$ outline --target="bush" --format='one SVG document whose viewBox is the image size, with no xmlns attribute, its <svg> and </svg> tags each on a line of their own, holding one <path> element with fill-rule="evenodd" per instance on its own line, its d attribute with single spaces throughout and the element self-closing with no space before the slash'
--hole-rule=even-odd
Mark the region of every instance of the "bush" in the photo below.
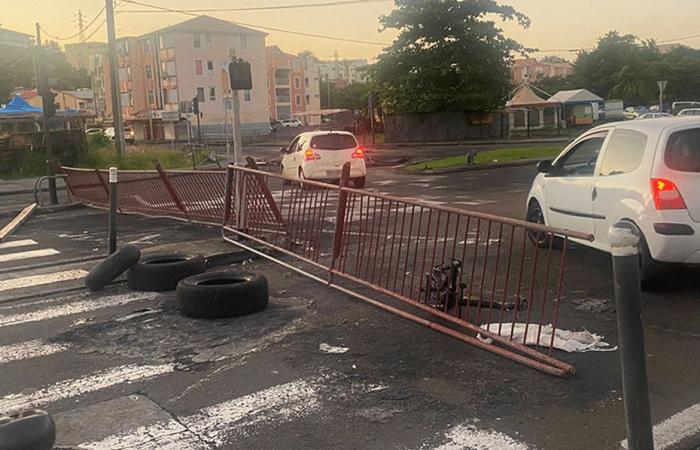
<svg viewBox="0 0 700 450">
<path fill-rule="evenodd" d="M 87 136 L 88 149 L 95 149 L 112 147 L 113 144 L 111 138 L 101 133 L 97 133 L 95 134 L 91 134 Z"/>
</svg>

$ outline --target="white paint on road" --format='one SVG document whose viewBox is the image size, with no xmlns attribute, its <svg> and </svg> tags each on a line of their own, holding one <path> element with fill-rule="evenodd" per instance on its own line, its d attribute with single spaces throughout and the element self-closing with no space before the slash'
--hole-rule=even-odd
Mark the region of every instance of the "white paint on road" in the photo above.
<svg viewBox="0 0 700 450">
<path fill-rule="evenodd" d="M 20 260 L 40 257 L 51 256 L 60 254 L 60 251 L 50 248 L 46 248 L 48 249 L 43 249 L 12 253 L 0 255 L 0 263 Z"/>
<path fill-rule="evenodd" d="M 35 241 L 31 239 L 22 239 L 24 240 L 19 240 L 0 243 L 0 250 L 11 248 L 23 247 L 26 246 L 36 245 L 39 244 Z"/>
<path fill-rule="evenodd" d="M 51 343 L 46 343 L 40 340 L 33 340 L 10 345 L 0 346 L 0 364 L 23 360 L 55 354 L 66 350 L 67 346 L 61 344 Z"/>
<path fill-rule="evenodd" d="M 121 384 L 130 384 L 150 379 L 173 371 L 174 367 L 170 364 L 163 365 L 126 365 L 108 369 L 80 378 L 65 380 L 36 390 L 27 388 L 27 394 L 19 393 L 13 393 L 0 398 L 0 411 L 10 413 L 23 409 L 37 407 L 44 407 L 54 402 L 79 396 Z"/>
<path fill-rule="evenodd" d="M 517 441 L 502 433 L 490 430 L 484 430 L 472 425 L 458 425 L 448 431 L 445 435 L 445 443 L 433 448 L 433 450 L 528 450 L 529 447 L 525 444 Z"/>
<path fill-rule="evenodd" d="M 137 301 L 150 300 L 156 297 L 157 293 L 130 293 L 126 294 L 116 295 L 92 299 L 77 301 L 71 303 L 61 304 L 38 310 L 13 314 L 0 315 L 0 328 L 8 326 L 40 321 L 98 310 L 110 307 L 120 306 L 126 304 Z"/>
<path fill-rule="evenodd" d="M 658 424 L 653 427 L 654 443 L 654 449 L 661 450 L 671 448 L 682 442 L 684 440 L 700 433 L 700 402 L 674 415 Z M 621 442 L 621 446 L 626 449 L 628 448 L 626 439 Z"/>
<path fill-rule="evenodd" d="M 36 275 L 29 276 L 0 281 L 0 292 L 10 290 L 49 284 L 60 282 L 80 279 L 85 277 L 88 273 L 87 271 L 80 269 L 75 270 L 71 270 L 46 274 Z"/>
</svg>

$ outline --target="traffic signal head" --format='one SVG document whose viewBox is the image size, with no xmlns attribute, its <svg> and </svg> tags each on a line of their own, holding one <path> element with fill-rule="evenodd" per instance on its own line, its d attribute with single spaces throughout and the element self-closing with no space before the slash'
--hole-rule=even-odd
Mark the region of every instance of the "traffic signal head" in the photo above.
<svg viewBox="0 0 700 450">
<path fill-rule="evenodd" d="M 192 106 L 193 112 L 195 115 L 199 115 L 199 100 L 198 96 L 194 96 L 192 100 Z"/>
<path fill-rule="evenodd" d="M 230 85 L 232 90 L 248 90 L 252 89 L 252 80 L 250 63 L 239 59 L 229 63 L 229 71 Z"/>
</svg>

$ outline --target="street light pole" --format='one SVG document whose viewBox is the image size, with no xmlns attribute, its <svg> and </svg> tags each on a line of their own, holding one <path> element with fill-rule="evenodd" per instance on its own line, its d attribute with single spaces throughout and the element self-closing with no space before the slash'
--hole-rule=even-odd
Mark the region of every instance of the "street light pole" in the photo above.
<svg viewBox="0 0 700 450">
<path fill-rule="evenodd" d="M 659 113 L 663 113 L 663 95 L 668 82 L 667 80 L 660 80 L 656 82 L 659 88 Z"/>
<path fill-rule="evenodd" d="M 105 0 L 106 19 L 108 35 L 108 47 L 110 70 L 110 84 L 112 99 L 114 127 L 116 148 L 118 156 L 124 156 L 126 145 L 124 135 L 124 128 L 122 116 L 122 110 L 119 81 L 118 72 L 118 64 L 116 48 L 116 36 L 114 20 L 113 0 Z"/>
</svg>

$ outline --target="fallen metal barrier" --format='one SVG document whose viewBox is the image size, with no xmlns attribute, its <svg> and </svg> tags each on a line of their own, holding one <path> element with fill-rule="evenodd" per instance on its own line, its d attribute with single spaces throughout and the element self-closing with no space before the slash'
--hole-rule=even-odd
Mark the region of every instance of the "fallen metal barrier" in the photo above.
<svg viewBox="0 0 700 450">
<path fill-rule="evenodd" d="M 151 171 L 119 171 L 118 207 L 122 211 L 221 225 L 225 239 L 311 278 L 397 315 L 476 346 L 553 375 L 564 376 L 574 372 L 574 367 L 552 356 L 564 283 L 566 255 L 570 239 L 591 240 L 592 236 L 498 216 L 347 187 L 347 169 L 339 185 L 306 180 L 292 180 L 253 168 L 228 166 L 227 171 L 165 171 L 159 167 Z M 108 206 L 107 171 L 67 168 L 63 167 L 71 196 L 85 203 L 103 208 Z M 308 264 L 308 268 L 301 268 L 259 251 L 260 245 L 294 257 Z M 387 297 L 383 300 L 367 297 L 361 288 L 370 289 Z M 239 238 L 258 244 L 257 250 Z"/>
</svg>

